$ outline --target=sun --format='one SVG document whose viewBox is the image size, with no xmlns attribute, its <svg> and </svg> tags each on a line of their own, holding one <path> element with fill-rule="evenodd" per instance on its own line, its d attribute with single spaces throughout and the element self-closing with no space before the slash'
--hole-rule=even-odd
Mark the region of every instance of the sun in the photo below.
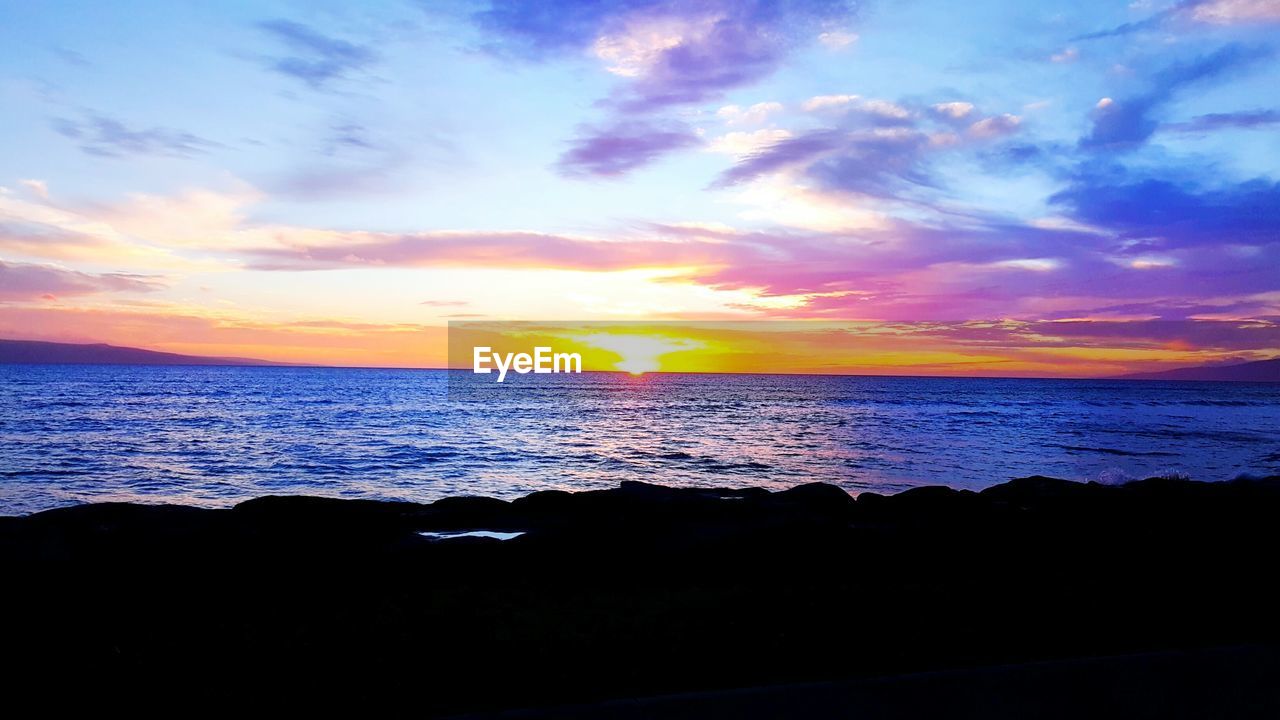
<svg viewBox="0 0 1280 720">
<path fill-rule="evenodd" d="M 619 355 L 622 358 L 614 363 L 614 369 L 636 376 L 661 370 L 661 357 L 674 352 L 701 348 L 702 343 L 688 339 L 660 337 L 628 333 L 597 333 L 574 338 L 587 345 Z"/>
<path fill-rule="evenodd" d="M 615 363 L 615 369 L 626 372 L 634 376 L 642 375 L 648 372 L 653 372 L 660 369 L 660 363 L 655 359 L 644 358 L 636 359 L 625 358 L 621 361 Z"/>
</svg>

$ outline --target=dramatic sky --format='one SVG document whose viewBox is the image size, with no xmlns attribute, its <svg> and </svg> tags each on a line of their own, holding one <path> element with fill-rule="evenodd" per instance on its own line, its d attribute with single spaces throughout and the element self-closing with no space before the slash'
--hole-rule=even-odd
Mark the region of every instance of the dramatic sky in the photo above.
<svg viewBox="0 0 1280 720">
<path fill-rule="evenodd" d="M 0 2 L 0 337 L 117 343 L 180 352 L 357 365 L 438 366 L 448 320 L 853 320 L 871 336 L 892 337 L 894 363 L 925 352 L 929 371 L 1084 375 L 1273 356 L 1280 341 L 1280 0 L 1003 2 L 901 1 L 404 2 Z"/>
</svg>

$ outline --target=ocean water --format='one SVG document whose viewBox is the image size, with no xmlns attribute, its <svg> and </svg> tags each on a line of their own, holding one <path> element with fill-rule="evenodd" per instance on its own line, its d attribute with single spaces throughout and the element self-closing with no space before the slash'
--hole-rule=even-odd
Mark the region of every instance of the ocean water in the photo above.
<svg viewBox="0 0 1280 720">
<path fill-rule="evenodd" d="M 536 490 L 605 488 L 629 479 L 689 486 L 759 486 L 779 488 L 820 479 L 852 491 L 891 492 L 928 483 L 974 489 L 1031 474 L 1110 482 L 1175 472 L 1206 480 L 1280 473 L 1280 385 L 1102 381 L 739 375 L 562 375 L 535 386 L 489 386 L 476 396 L 448 392 L 447 372 L 363 369 L 0 365 L 0 515 L 96 501 L 172 502 L 220 507 L 263 494 L 300 494 L 428 501 L 447 495 L 474 494 L 511 498 Z"/>
</svg>

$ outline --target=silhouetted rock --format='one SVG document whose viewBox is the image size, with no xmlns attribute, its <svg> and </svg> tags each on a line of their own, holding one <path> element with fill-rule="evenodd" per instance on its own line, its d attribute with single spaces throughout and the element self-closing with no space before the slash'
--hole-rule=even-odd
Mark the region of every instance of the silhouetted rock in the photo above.
<svg viewBox="0 0 1280 720">
<path fill-rule="evenodd" d="M 0 558 L 8 580 L 0 608 L 10 621 L 4 653 L 37 681 L 97 690 L 100 701 L 175 696 L 243 702 L 246 695 L 325 709 L 343 701 L 424 715 L 662 694 L 1080 657 L 1275 643 L 1278 629 L 1271 570 L 1280 539 L 1280 478 L 1207 483 L 1165 478 L 1114 486 L 1032 477 L 974 492 L 935 487 L 854 498 L 835 486 L 813 483 L 786 490 L 666 487 L 638 482 L 590 493 L 538 492 L 511 502 L 466 496 L 425 504 L 266 496 L 222 510 L 118 504 L 85 505 L 0 520 Z M 1185 688 L 1173 675 L 1146 677 L 1143 687 Z M 1262 709 L 1271 700 L 1253 683 L 1245 700 Z"/>
<path fill-rule="evenodd" d="M 1083 483 L 1039 476 L 1034 476 L 1012 480 L 984 489 L 979 494 L 985 498 L 1025 504 L 1038 504 L 1046 500 L 1051 501 L 1067 498 L 1077 499 L 1095 496 L 1097 489 L 1104 487 L 1094 483 Z"/>
</svg>

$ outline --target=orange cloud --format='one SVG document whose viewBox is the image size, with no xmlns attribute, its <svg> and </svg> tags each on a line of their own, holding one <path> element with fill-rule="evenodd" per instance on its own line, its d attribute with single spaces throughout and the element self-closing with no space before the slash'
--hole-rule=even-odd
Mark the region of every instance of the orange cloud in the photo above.
<svg viewBox="0 0 1280 720">
<path fill-rule="evenodd" d="M 445 364 L 445 327 L 408 324 L 351 323 L 331 320 L 274 321 L 230 314 L 203 314 L 194 310 L 154 308 L 74 308 L 25 306 L 21 307 L 0 307 L 0 337 L 70 342 L 107 342 L 111 344 L 195 355 L 248 357 L 284 362 L 361 367 L 441 367 Z"/>
</svg>

